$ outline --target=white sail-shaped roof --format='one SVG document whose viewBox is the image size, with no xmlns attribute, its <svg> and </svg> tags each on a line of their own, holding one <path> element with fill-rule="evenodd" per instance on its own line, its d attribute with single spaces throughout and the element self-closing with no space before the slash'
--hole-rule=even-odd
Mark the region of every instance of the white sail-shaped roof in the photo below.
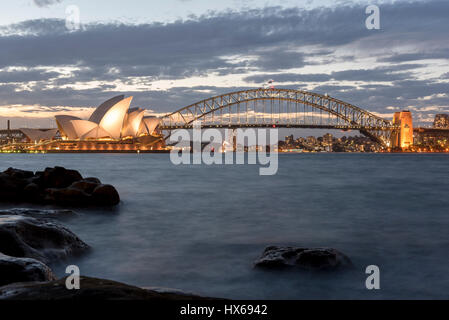
<svg viewBox="0 0 449 320">
<path fill-rule="evenodd" d="M 146 116 L 148 117 L 143 117 L 142 121 L 138 134 L 152 134 L 155 130 L 159 124 L 161 120 L 159 118 L 152 116 Z"/>
<path fill-rule="evenodd" d="M 126 137 L 137 137 L 141 135 L 153 134 L 160 122 L 160 119 L 156 117 L 144 117 L 144 109 L 138 108 L 129 109 L 133 96 L 126 98 L 121 95 L 108 100 L 100 105 L 92 114 L 88 120 L 83 120 L 74 116 L 62 115 L 56 116 L 56 123 L 62 136 L 72 140 L 79 139 L 96 139 L 105 138 L 120 139 Z"/>
<path fill-rule="evenodd" d="M 124 95 L 119 95 L 117 96 L 112 98 L 104 102 L 98 107 L 96 109 L 92 114 L 88 120 L 96 123 L 99 124 L 104 116 L 113 106 L 119 102 L 124 99 Z"/>
<path fill-rule="evenodd" d="M 74 120 L 81 120 L 80 118 L 68 115 L 57 115 L 56 117 L 55 115 L 57 125 L 61 135 L 65 136 L 69 139 L 76 139 L 77 137 L 75 130 L 71 122 L 69 121 Z"/>
<path fill-rule="evenodd" d="M 132 96 L 118 102 L 108 110 L 101 120 L 99 124 L 105 130 L 110 133 L 112 138 L 118 139 L 121 137 L 121 133 L 124 123 L 125 117 L 128 111 L 131 102 L 133 98 Z"/>
<path fill-rule="evenodd" d="M 76 135 L 76 139 L 80 138 L 85 135 L 85 134 L 98 126 L 96 123 L 86 120 L 72 120 L 70 121 L 74 128 Z"/>
<path fill-rule="evenodd" d="M 129 111 L 125 119 L 125 122 L 122 133 L 122 137 L 133 136 L 134 138 L 137 134 L 144 115 L 145 110 L 138 108 L 131 108 L 133 109 L 129 109 Z"/>
<path fill-rule="evenodd" d="M 94 139 L 107 138 L 111 137 L 111 134 L 99 126 L 97 126 L 91 130 L 83 135 L 82 137 L 81 135 L 81 139 Z"/>
<path fill-rule="evenodd" d="M 50 140 L 54 138 L 58 130 L 59 129 L 53 129 L 45 130 L 39 129 L 21 128 L 20 130 L 22 131 L 29 140 L 33 141 Z"/>
</svg>

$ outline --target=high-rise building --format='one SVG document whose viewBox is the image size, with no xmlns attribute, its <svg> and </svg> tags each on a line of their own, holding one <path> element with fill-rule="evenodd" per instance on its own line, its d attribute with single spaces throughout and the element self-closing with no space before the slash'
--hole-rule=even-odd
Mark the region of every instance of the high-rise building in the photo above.
<svg viewBox="0 0 449 320">
<path fill-rule="evenodd" d="M 323 145 L 325 146 L 325 150 L 328 152 L 332 152 L 333 137 L 332 134 L 328 133 L 327 132 L 324 136 L 323 134 Z"/>
<path fill-rule="evenodd" d="M 433 128 L 448 129 L 449 129 L 449 114 L 436 114 L 435 117 L 433 126 L 435 127 Z"/>
<path fill-rule="evenodd" d="M 325 143 L 327 145 L 332 145 L 333 139 L 333 138 L 332 134 L 328 133 L 327 133 L 323 135 L 323 143 Z"/>
<path fill-rule="evenodd" d="M 317 138 L 314 136 L 310 136 L 306 138 L 307 143 L 310 144 L 316 144 L 317 142 Z"/>
<path fill-rule="evenodd" d="M 285 143 L 288 144 L 292 144 L 294 140 L 294 138 L 293 134 L 289 136 L 286 136 L 285 139 Z"/>
</svg>

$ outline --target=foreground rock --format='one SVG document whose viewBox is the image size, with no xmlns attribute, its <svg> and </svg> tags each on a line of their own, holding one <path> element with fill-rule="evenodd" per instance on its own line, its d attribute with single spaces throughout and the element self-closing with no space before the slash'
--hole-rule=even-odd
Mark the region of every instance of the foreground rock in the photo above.
<svg viewBox="0 0 449 320">
<path fill-rule="evenodd" d="M 9 215 L 16 215 L 27 216 L 37 218 L 61 219 L 68 218 L 72 217 L 77 215 L 77 213 L 71 210 L 65 210 L 41 209 L 19 208 L 14 208 L 12 209 L 6 209 L 0 210 L 0 216 Z"/>
<path fill-rule="evenodd" d="M 43 283 L 21 283 L 0 287 L 0 299 L 11 300 L 100 300 L 195 300 L 199 299 L 206 300 L 212 300 L 208 298 L 192 295 L 173 293 L 162 293 L 133 286 L 109 280 L 86 277 L 82 276 L 80 280 L 80 290 L 67 290 L 65 283 L 65 278 L 60 280 Z"/>
<path fill-rule="evenodd" d="M 256 267 L 271 269 L 278 269 L 296 267 L 308 270 L 335 270 L 352 266 L 351 260 L 345 255 L 336 249 L 328 248 L 309 248 L 287 247 L 270 246 L 265 249 L 262 255 L 255 263 Z"/>
<path fill-rule="evenodd" d="M 90 247 L 68 229 L 60 224 L 52 221 L 17 215 L 0 215 L 0 252 L 6 255 L 17 257 L 23 257 L 36 259 L 45 263 L 48 263 L 55 260 L 64 259 L 69 256 L 77 254 L 86 250 Z"/>
<path fill-rule="evenodd" d="M 45 204 L 59 204 L 73 206 L 112 206 L 116 205 L 121 201 L 118 192 L 113 186 L 101 184 L 100 180 L 96 178 L 83 178 L 79 172 L 75 170 L 69 170 L 62 167 L 55 167 L 53 168 L 47 168 L 43 171 L 35 172 L 10 168 L 0 174 L 0 201 L 5 202 L 21 202 Z"/>
<path fill-rule="evenodd" d="M 18 258 L 5 255 L 0 252 L 0 286 L 18 282 L 43 281 L 52 281 L 57 279 L 50 268 L 41 262 L 34 259 L 28 258 Z"/>
</svg>

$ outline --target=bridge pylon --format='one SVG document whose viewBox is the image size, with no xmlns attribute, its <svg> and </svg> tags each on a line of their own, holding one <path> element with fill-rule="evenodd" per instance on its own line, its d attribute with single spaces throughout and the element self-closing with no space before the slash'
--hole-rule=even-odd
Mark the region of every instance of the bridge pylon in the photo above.
<svg viewBox="0 0 449 320">
<path fill-rule="evenodd" d="M 393 124 L 399 127 L 399 129 L 394 131 L 391 137 L 391 146 L 394 148 L 400 148 L 403 150 L 407 149 L 412 146 L 414 141 L 413 130 L 413 120 L 411 112 L 406 110 L 399 112 L 395 112 L 393 120 Z"/>
</svg>

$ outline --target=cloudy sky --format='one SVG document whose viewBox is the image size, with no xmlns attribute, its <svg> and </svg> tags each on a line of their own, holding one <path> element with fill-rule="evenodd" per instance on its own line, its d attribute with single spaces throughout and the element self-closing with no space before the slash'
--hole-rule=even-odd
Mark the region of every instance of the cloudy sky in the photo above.
<svg viewBox="0 0 449 320">
<path fill-rule="evenodd" d="M 53 127 L 53 115 L 66 113 L 87 117 L 102 101 L 121 93 L 134 96 L 133 105 L 148 109 L 148 113 L 164 114 L 210 96 L 246 88 L 260 87 L 270 78 L 278 88 L 297 88 L 330 95 L 388 118 L 397 110 L 412 109 L 415 122 L 429 124 L 436 113 L 449 112 L 449 1 L 445 0 L 407 1 L 364 1 L 220 0 L 166 0 L 162 1 L 134 0 L 123 1 L 53 0 L 18 0 L 1 3 L 0 18 L 0 128 L 5 128 L 5 119 L 12 119 L 14 127 Z M 380 9 L 380 30 L 368 30 L 365 25 L 365 10 L 368 4 L 377 4 Z M 79 30 L 71 28 L 75 11 L 81 16 Z"/>
</svg>

